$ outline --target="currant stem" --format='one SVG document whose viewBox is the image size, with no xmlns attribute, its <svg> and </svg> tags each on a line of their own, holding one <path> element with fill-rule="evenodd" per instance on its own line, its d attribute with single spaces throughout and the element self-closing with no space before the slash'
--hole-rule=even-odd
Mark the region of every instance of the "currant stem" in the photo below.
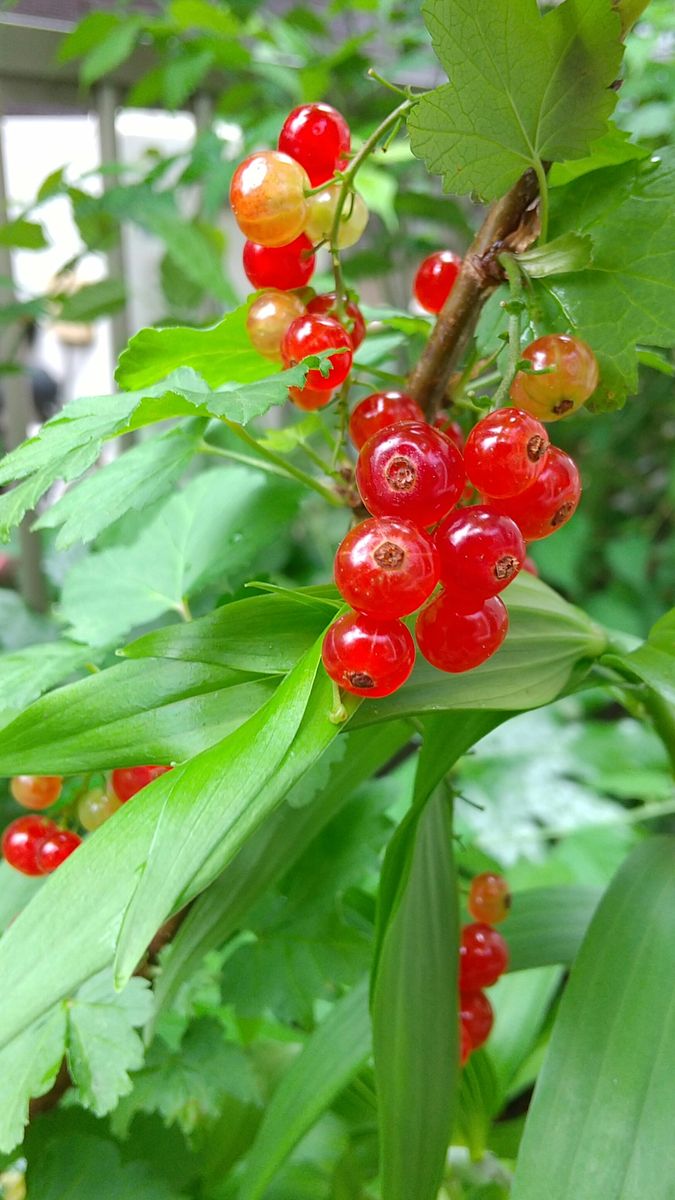
<svg viewBox="0 0 675 1200">
<path fill-rule="evenodd" d="M 508 397 L 511 386 L 517 372 L 520 352 L 521 317 L 523 305 L 523 295 L 522 280 L 518 266 L 514 259 L 509 255 L 501 255 L 499 261 L 507 275 L 509 283 L 512 308 L 509 313 L 508 328 L 508 350 L 507 359 L 501 382 L 493 397 L 493 408 L 499 408 Z"/>
<path fill-rule="evenodd" d="M 222 416 L 220 420 L 241 440 L 251 447 L 266 460 L 277 467 L 281 473 L 291 477 L 319 494 L 333 506 L 338 507 L 344 507 L 344 502 L 335 492 L 322 484 L 315 478 L 266 447 L 262 446 L 243 426 Z"/>
<path fill-rule="evenodd" d="M 546 171 L 541 161 L 537 159 L 534 167 L 537 178 L 539 193 L 539 209 L 540 227 L 539 244 L 545 244 L 548 238 L 549 202 L 547 175 Z"/>
</svg>

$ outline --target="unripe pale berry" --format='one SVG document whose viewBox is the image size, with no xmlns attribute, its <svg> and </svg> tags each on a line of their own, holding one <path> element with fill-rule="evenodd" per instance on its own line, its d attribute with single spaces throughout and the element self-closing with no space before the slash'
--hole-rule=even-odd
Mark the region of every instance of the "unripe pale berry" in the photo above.
<svg viewBox="0 0 675 1200">
<path fill-rule="evenodd" d="M 23 807 L 34 810 L 42 810 L 49 807 L 59 799 L 63 782 L 62 777 L 52 776 L 42 776 L 20 775 L 12 778 L 10 782 L 10 791 L 15 800 Z"/>
<path fill-rule="evenodd" d="M 246 327 L 252 346 L 261 354 L 273 360 L 281 360 L 281 344 L 286 331 L 293 320 L 304 313 L 302 301 L 292 293 L 275 290 L 264 291 L 252 304 L 247 314 Z"/>
<path fill-rule="evenodd" d="M 580 338 L 555 334 L 539 338 L 526 348 L 521 357 L 531 362 L 535 371 L 546 372 L 541 374 L 532 374 L 521 371 L 516 374 L 510 392 L 513 402 L 542 421 L 555 421 L 571 414 L 588 400 L 598 386 L 599 372 L 597 361 L 590 347 Z"/>
<path fill-rule="evenodd" d="M 88 832 L 92 832 L 99 828 L 121 805 L 121 801 L 112 789 L 98 787 L 91 789 L 80 798 L 78 805 L 78 819 L 80 823 Z"/>
<path fill-rule="evenodd" d="M 309 178 L 301 165 L 286 154 L 275 151 L 261 151 L 253 154 L 243 161 L 235 171 L 230 188 L 230 203 L 236 220 L 244 236 L 254 242 L 267 247 L 283 246 L 293 241 L 303 230 L 307 217 L 307 204 L 305 193 L 310 187 Z"/>
<path fill-rule="evenodd" d="M 336 185 L 332 185 L 308 198 L 308 214 L 305 227 L 308 237 L 315 243 L 330 238 L 340 191 Z M 339 249 L 347 249 L 359 241 L 365 230 L 369 217 L 368 209 L 362 197 L 357 192 L 350 192 L 347 196 L 341 213 L 336 244 Z"/>
</svg>

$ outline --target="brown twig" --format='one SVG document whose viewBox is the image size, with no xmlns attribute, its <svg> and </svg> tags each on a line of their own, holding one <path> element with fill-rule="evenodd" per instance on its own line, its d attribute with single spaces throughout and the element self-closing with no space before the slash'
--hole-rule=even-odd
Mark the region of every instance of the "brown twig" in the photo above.
<svg viewBox="0 0 675 1200">
<path fill-rule="evenodd" d="M 465 257 L 462 269 L 449 298 L 439 316 L 430 338 L 409 380 L 408 390 L 424 409 L 428 419 L 433 419 L 442 403 L 451 375 L 468 339 L 474 331 L 482 306 L 504 277 L 497 256 L 506 250 L 521 251 L 531 244 L 537 236 L 536 214 L 533 204 L 538 194 L 538 185 L 535 173 L 529 169 L 508 193 L 492 206 Z"/>
</svg>

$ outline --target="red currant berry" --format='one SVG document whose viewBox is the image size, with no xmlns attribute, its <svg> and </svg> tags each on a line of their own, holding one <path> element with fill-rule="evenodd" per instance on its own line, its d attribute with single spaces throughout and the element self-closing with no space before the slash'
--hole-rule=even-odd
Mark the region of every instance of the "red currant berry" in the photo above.
<svg viewBox="0 0 675 1200">
<path fill-rule="evenodd" d="M 423 423 L 400 423 L 383 429 L 371 436 L 360 451 L 356 469 L 356 479 L 365 507 L 375 516 L 396 515 L 424 526 L 432 525 L 453 508 L 461 496 L 465 483 L 465 477 L 462 456 L 452 441 L 439 431 Z"/>
<path fill-rule="evenodd" d="M 442 431 L 453 441 L 460 451 L 464 449 L 465 440 L 463 431 L 459 423 L 449 417 L 447 413 L 440 413 L 434 421 L 434 427 Z"/>
<path fill-rule="evenodd" d="M 472 881 L 467 905 L 469 913 L 476 921 L 491 925 L 498 924 L 508 916 L 511 905 L 511 893 L 507 881 L 501 876 L 492 872 L 485 872 L 475 877 Z"/>
<path fill-rule="evenodd" d="M 313 369 L 308 372 L 306 379 L 306 386 L 314 391 L 332 391 L 343 383 L 350 371 L 353 357 L 351 341 L 349 335 L 338 321 L 330 317 L 314 315 L 305 315 L 294 320 L 289 327 L 282 342 L 282 357 L 286 367 L 294 366 L 308 356 L 331 349 L 338 349 L 342 352 L 328 358 L 332 369 L 325 378 L 318 369 Z"/>
<path fill-rule="evenodd" d="M 307 387 L 302 388 L 294 387 L 289 387 L 289 398 L 295 406 L 304 411 L 314 411 L 328 405 L 334 397 L 334 391 L 320 391 Z"/>
<path fill-rule="evenodd" d="M 462 597 L 461 609 L 478 608 L 485 598 L 496 595 L 504 589 L 518 573 L 526 556 L 525 542 L 516 523 L 483 507 L 471 507 L 462 511 L 449 514 L 441 523 L 435 533 L 435 543 L 439 554 L 441 579 L 449 595 Z"/>
<path fill-rule="evenodd" d="M 339 618 L 328 630 L 323 643 L 323 662 L 328 675 L 342 688 L 356 695 L 371 698 L 379 698 L 391 694 L 406 682 L 414 666 L 415 652 L 413 640 L 406 626 L 398 620 L 386 620 L 351 612 Z"/>
<path fill-rule="evenodd" d="M 412 523 L 395 517 L 381 517 L 364 521 L 347 534 L 337 552 L 335 562 L 335 581 L 345 601 L 359 612 L 386 619 L 405 616 L 415 611 L 430 596 L 438 581 L 439 569 L 438 557 L 432 539 Z"/>
<path fill-rule="evenodd" d="M 291 242 L 281 247 L 269 247 L 250 241 L 246 241 L 243 252 L 243 265 L 246 276 L 255 289 L 274 288 L 284 291 L 304 287 L 312 276 L 315 266 L 315 258 L 310 241 L 303 232 Z"/>
<path fill-rule="evenodd" d="M 468 437 L 464 452 L 467 475 L 475 487 L 486 497 L 509 497 L 521 493 L 535 481 L 543 468 L 549 441 L 545 427 L 527 412 L 513 408 L 502 408 L 484 417 L 475 425 Z"/>
<path fill-rule="evenodd" d="M 425 658 L 436 668 L 451 673 L 459 673 L 476 668 L 493 655 L 500 648 L 508 629 L 508 615 L 502 600 L 497 596 L 487 598 L 475 612 L 457 611 L 457 600 L 443 592 L 428 603 L 417 618 L 415 632 L 419 649 Z"/>
<path fill-rule="evenodd" d="M 339 321 L 349 334 L 354 352 L 362 343 L 366 334 L 366 323 L 360 310 L 354 302 L 348 300 L 345 306 L 345 316 L 341 319 L 337 316 L 336 305 L 336 292 L 316 295 L 307 305 L 307 313 L 330 316 Z"/>
<path fill-rule="evenodd" d="M 2 838 L 2 853 L 5 860 L 11 867 L 26 875 L 36 876 L 42 873 L 37 863 L 37 852 L 43 841 L 57 829 L 53 822 L 44 818 L 32 815 L 18 818 L 5 828 Z"/>
<path fill-rule="evenodd" d="M 424 413 L 418 404 L 407 394 L 394 390 L 383 392 L 376 392 L 366 397 L 357 404 L 351 414 L 349 424 L 349 434 L 356 448 L 360 449 L 371 436 L 382 429 L 401 422 L 424 422 Z"/>
<path fill-rule="evenodd" d="M 570 414 L 584 404 L 594 392 L 598 384 L 599 372 L 597 361 L 590 347 L 580 339 L 566 335 L 548 335 L 538 339 L 526 348 L 522 357 L 531 362 L 535 372 L 547 372 L 542 374 L 532 374 L 521 371 L 517 373 L 510 390 L 511 399 L 521 408 L 543 421 L 554 421 Z"/>
<path fill-rule="evenodd" d="M 414 295 L 421 307 L 428 312 L 436 314 L 441 311 L 453 288 L 462 266 L 462 258 L 450 251 L 438 251 L 424 259 L 417 271 L 414 282 Z"/>
<path fill-rule="evenodd" d="M 505 971 L 508 965 L 508 948 L 501 934 L 488 925 L 477 923 L 465 926 L 461 931 L 459 983 L 461 992 L 473 992 L 493 985 Z"/>
<path fill-rule="evenodd" d="M 12 778 L 10 782 L 10 791 L 17 803 L 26 808 L 36 810 L 42 810 L 51 806 L 60 796 L 63 782 L 62 777 L 20 775 Z"/>
<path fill-rule="evenodd" d="M 464 1067 L 468 1061 L 473 1049 L 468 1031 L 462 1022 L 460 1025 L 460 1066 Z"/>
<path fill-rule="evenodd" d="M 299 298 L 293 294 L 276 290 L 269 290 L 264 292 L 252 303 L 247 315 L 246 326 L 251 343 L 258 352 L 268 358 L 276 360 L 281 358 L 281 344 L 286 331 L 293 320 L 304 313 L 304 306 Z"/>
<path fill-rule="evenodd" d="M 490 510 L 508 516 L 517 523 L 526 541 L 540 540 L 553 534 L 571 518 L 577 508 L 581 495 L 581 482 L 578 470 L 572 459 L 558 447 L 550 446 L 542 470 L 533 484 L 517 496 L 506 499 L 490 500 Z"/>
<path fill-rule="evenodd" d="M 485 1043 L 492 1029 L 494 1021 L 494 1015 L 491 1003 L 481 990 L 462 992 L 460 996 L 460 1016 L 461 1026 L 466 1032 L 472 1050 L 477 1050 Z"/>
<path fill-rule="evenodd" d="M 351 141 L 349 127 L 343 116 L 336 109 L 325 103 L 314 103 L 301 106 L 293 110 L 286 119 L 279 136 L 278 147 L 304 167 L 314 188 L 332 178 L 336 170 L 342 167 L 350 150 Z"/>
<path fill-rule="evenodd" d="M 161 775 L 171 770 L 171 767 L 159 765 L 149 765 L 123 769 L 117 769 L 112 772 L 111 785 L 115 794 L 123 804 Z"/>
<path fill-rule="evenodd" d="M 310 188 L 309 178 L 301 165 L 286 154 L 275 151 L 259 151 L 248 157 L 235 170 L 230 189 L 230 204 L 236 220 L 244 236 L 252 241 L 267 247 L 284 246 L 293 241 L 303 230 L 307 217 L 306 191 Z"/>
<path fill-rule="evenodd" d="M 51 874 L 81 843 L 82 839 L 75 833 L 67 830 L 56 829 L 38 844 L 36 855 L 36 864 L 40 874 Z"/>
<path fill-rule="evenodd" d="M 539 575 L 539 571 L 535 561 L 530 556 L 526 556 L 522 569 L 533 576 L 538 577 Z"/>
</svg>

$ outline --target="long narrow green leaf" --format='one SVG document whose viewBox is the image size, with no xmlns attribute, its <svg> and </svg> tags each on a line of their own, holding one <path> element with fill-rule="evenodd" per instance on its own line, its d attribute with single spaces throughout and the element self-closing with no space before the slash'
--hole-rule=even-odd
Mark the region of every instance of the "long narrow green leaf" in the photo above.
<svg viewBox="0 0 675 1200">
<path fill-rule="evenodd" d="M 345 805 L 356 787 L 385 764 L 410 739 L 410 729 L 402 721 L 385 725 L 375 731 L 362 731 L 344 735 L 347 743 L 344 757 L 330 767 L 328 779 L 311 803 L 300 808 L 284 805 L 264 823 L 225 870 L 195 903 L 172 943 L 170 955 L 155 985 L 156 1018 L 172 1000 L 181 984 L 199 965 L 208 949 L 222 945 L 236 931 L 242 918 L 261 894 L 300 857 L 312 840 Z"/>
<path fill-rule="evenodd" d="M 600 889 L 580 886 L 557 886 L 527 890 L 514 894 L 512 910 L 503 931 L 509 946 L 509 970 L 514 971 L 549 965 L 570 965 L 574 962 L 602 893 Z"/>
<path fill-rule="evenodd" d="M 675 1146 L 672 1135 L 673 1091 L 672 1065 L 675 1060 L 675 1003 L 672 985 L 675 969 L 675 838 L 657 837 L 640 844 L 623 864 L 598 908 L 571 974 L 526 1125 L 512 1193 L 513 1200 L 624 1200 L 671 1200 L 675 1175 Z"/>
<path fill-rule="evenodd" d="M 278 1169 L 294 1147 L 367 1060 L 371 1047 L 371 1032 L 368 1008 L 368 985 L 365 979 L 337 1003 L 330 1014 L 308 1041 L 301 1054 L 284 1077 L 269 1105 L 249 1156 L 239 1195 L 241 1200 L 259 1200 Z"/>
<path fill-rule="evenodd" d="M 394 902 L 382 940 L 373 989 L 373 1037 L 379 1106 L 382 1199 L 387 1200 L 435 1200 L 440 1186 L 457 1093 L 459 1024 L 457 1016 L 458 898 L 453 859 L 450 802 L 441 790 L 406 822 L 407 853 L 399 892 Z M 397 868 L 401 857 L 399 844 L 394 860 Z"/>
</svg>

